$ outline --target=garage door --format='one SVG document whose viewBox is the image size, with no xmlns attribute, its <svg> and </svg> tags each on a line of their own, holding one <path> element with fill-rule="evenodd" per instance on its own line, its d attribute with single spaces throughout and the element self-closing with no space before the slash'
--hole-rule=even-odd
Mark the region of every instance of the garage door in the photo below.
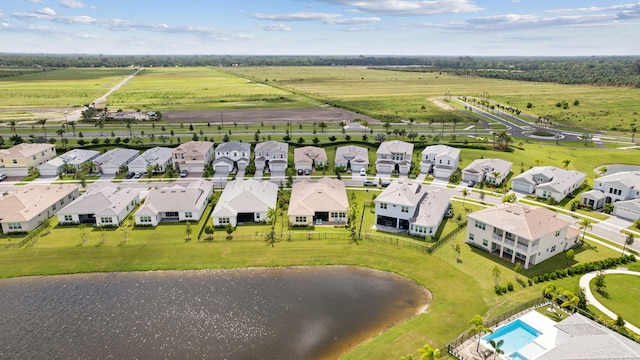
<svg viewBox="0 0 640 360">
<path fill-rule="evenodd" d="M 376 164 L 376 170 L 379 172 L 390 173 L 393 171 L 394 167 L 393 165 L 389 164 Z"/>
<path fill-rule="evenodd" d="M 632 220 L 636 220 L 640 219 L 640 212 L 620 207 L 615 207 L 614 212 L 615 215 L 622 218 Z"/>
<path fill-rule="evenodd" d="M 512 185 L 513 190 L 516 191 L 527 193 L 531 192 L 529 190 L 530 188 L 528 184 L 521 183 L 517 182 L 513 182 Z"/>
</svg>

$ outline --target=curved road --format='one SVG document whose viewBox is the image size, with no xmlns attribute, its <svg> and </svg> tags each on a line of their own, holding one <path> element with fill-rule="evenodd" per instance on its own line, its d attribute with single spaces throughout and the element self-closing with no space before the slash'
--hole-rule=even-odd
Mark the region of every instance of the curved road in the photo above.
<svg viewBox="0 0 640 360">
<path fill-rule="evenodd" d="M 579 282 L 579 286 L 585 290 L 586 300 L 587 298 L 588 303 L 594 306 L 599 310 L 608 316 L 613 319 L 617 319 L 617 315 L 613 312 L 600 303 L 593 295 L 590 289 L 589 285 L 590 281 L 598 275 L 598 272 L 591 272 L 581 277 Z M 612 270 L 604 270 L 604 274 L 622 274 L 640 276 L 640 272 L 636 272 L 622 269 L 616 269 Z M 640 335 L 640 328 L 637 327 L 625 321 L 625 327 L 637 334 Z"/>
</svg>

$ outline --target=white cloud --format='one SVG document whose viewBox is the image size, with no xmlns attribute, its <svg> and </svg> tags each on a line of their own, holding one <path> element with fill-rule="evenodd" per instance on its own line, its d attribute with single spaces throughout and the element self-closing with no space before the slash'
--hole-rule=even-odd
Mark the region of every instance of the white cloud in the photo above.
<svg viewBox="0 0 640 360">
<path fill-rule="evenodd" d="M 291 29 L 290 27 L 284 24 L 280 23 L 275 23 L 277 24 L 264 24 L 258 25 L 258 27 L 266 31 L 290 31 Z"/>
<path fill-rule="evenodd" d="M 82 2 L 83 1 L 77 0 L 61 0 L 59 4 L 64 7 L 77 9 L 80 8 L 95 8 L 87 5 Z"/>
<path fill-rule="evenodd" d="M 316 0 L 316 1 L 339 5 L 352 7 L 360 11 L 391 16 L 419 16 L 443 14 L 465 13 L 481 11 L 483 9 L 470 0 L 379 0 L 375 1 L 355 0 Z"/>
<path fill-rule="evenodd" d="M 294 13 L 272 14 L 259 14 L 261 13 L 252 14 L 252 17 L 262 20 L 281 21 L 307 21 L 320 22 L 326 24 L 351 25 L 377 22 L 381 20 L 381 19 L 377 17 L 345 18 L 342 14 L 330 13 L 308 12 L 298 12 Z"/>
<path fill-rule="evenodd" d="M 40 9 L 35 11 L 37 14 L 53 16 L 57 15 L 56 14 L 55 10 L 49 7 L 44 7 L 46 8 Z"/>
<path fill-rule="evenodd" d="M 41 0 L 24 0 L 26 1 L 33 4 L 42 3 L 45 1 Z"/>
</svg>

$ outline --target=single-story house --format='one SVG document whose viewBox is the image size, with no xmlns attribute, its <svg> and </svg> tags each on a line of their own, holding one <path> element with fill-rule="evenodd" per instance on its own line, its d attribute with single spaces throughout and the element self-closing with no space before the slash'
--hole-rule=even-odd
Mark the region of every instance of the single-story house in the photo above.
<svg viewBox="0 0 640 360">
<path fill-rule="evenodd" d="M 80 171 L 83 164 L 87 162 L 91 161 L 100 155 L 99 151 L 83 149 L 73 149 L 38 166 L 38 171 L 41 176 L 57 176 L 63 173 L 65 169 L 65 165 L 73 167 L 76 171 Z"/>
<path fill-rule="evenodd" d="M 171 165 L 173 149 L 165 147 L 154 147 L 147 150 L 128 164 L 128 169 L 130 172 L 145 173 L 150 166 L 153 173 L 164 173 L 167 167 Z"/>
<path fill-rule="evenodd" d="M 296 170 L 314 170 L 318 166 L 323 166 L 327 164 L 327 157 L 325 149 L 320 147 L 310 146 L 303 146 L 305 147 L 294 148 L 294 164 Z"/>
<path fill-rule="evenodd" d="M 29 232 L 42 224 L 44 220 L 49 218 L 69 203 L 79 196 L 80 185 L 27 185 L 29 186 L 20 187 L 14 192 L 0 196 L 0 223 L 3 233 L 16 233 Z"/>
<path fill-rule="evenodd" d="M 341 146 L 336 149 L 335 164 L 334 162 L 335 167 L 343 167 L 354 172 L 358 172 L 362 169 L 367 169 L 369 165 L 368 149 L 364 147 L 351 145 L 347 146 Z"/>
<path fill-rule="evenodd" d="M 594 189 L 580 194 L 580 204 L 587 206 L 595 210 L 599 209 L 603 207 L 605 202 L 605 195 L 599 190 Z"/>
<path fill-rule="evenodd" d="M 111 185 L 93 188 L 82 195 L 59 211 L 57 215 L 60 224 L 85 224 L 95 226 L 118 227 L 134 209 L 140 201 L 140 190 L 128 187 L 122 188 Z"/>
<path fill-rule="evenodd" d="M 212 213 L 213 226 L 225 226 L 229 224 L 234 227 L 240 224 L 245 223 L 264 222 L 268 221 L 267 213 L 270 208 L 276 208 L 277 202 L 278 186 L 274 183 L 267 181 L 262 181 L 251 179 L 244 180 L 240 179 L 236 179 L 227 183 Z"/>
<path fill-rule="evenodd" d="M 320 225 L 327 224 L 339 224 L 348 222 L 347 213 L 349 205 L 345 185 L 343 181 L 326 177 L 324 177 L 316 181 L 308 180 L 299 181 L 293 184 L 288 211 L 289 223 L 294 226 Z"/>
<path fill-rule="evenodd" d="M 158 188 L 150 189 L 146 197 L 143 205 L 136 211 L 135 216 L 136 225 L 151 226 L 157 226 L 160 222 L 167 221 L 199 221 L 203 214 L 210 197 L 213 192 L 213 182 L 201 178 L 196 181 L 187 183 L 177 183 L 173 186 L 157 189 Z"/>
<path fill-rule="evenodd" d="M 479 183 L 485 181 L 490 184 L 499 186 L 511 172 L 512 163 L 506 160 L 490 158 L 491 159 L 477 159 L 473 161 L 466 167 L 462 171 L 462 180 L 467 182 L 472 181 Z"/>
<path fill-rule="evenodd" d="M 552 166 L 538 166 L 530 169 L 512 178 L 512 190 L 528 194 L 533 194 L 537 197 L 545 199 L 552 197 L 558 202 L 562 201 L 565 197 L 580 187 L 586 178 L 586 174 L 572 170 L 566 170 Z"/>
<path fill-rule="evenodd" d="M 139 152 L 138 150 L 122 148 L 114 148 L 93 159 L 93 162 L 96 166 L 96 171 L 106 175 L 114 175 L 119 173 L 122 166 L 126 166 L 138 156 Z"/>
</svg>

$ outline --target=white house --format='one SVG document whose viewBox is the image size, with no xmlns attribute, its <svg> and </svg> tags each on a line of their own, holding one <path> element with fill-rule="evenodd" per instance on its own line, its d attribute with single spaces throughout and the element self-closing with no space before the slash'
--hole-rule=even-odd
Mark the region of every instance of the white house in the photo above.
<svg viewBox="0 0 640 360">
<path fill-rule="evenodd" d="M 42 224 L 44 220 L 49 218 L 78 196 L 80 187 L 79 185 L 27 185 L 29 186 L 20 187 L 14 192 L 0 196 L 0 224 L 3 233 L 15 233 L 28 232 Z"/>
<path fill-rule="evenodd" d="M 22 143 L 6 149 L 0 149 L 0 172 L 8 176 L 27 176 L 30 167 L 36 168 L 40 165 L 56 157 L 55 145 L 51 144 L 26 143 Z"/>
<path fill-rule="evenodd" d="M 530 207 L 515 203 L 504 203 L 499 205 L 468 214 L 467 237 L 467 243 L 513 263 L 520 262 L 525 269 L 537 264 L 574 246 L 580 233 L 578 229 L 570 228 L 571 223 L 558 217 L 558 213 L 542 207 Z"/>
<path fill-rule="evenodd" d="M 205 168 L 212 163 L 214 152 L 214 143 L 206 141 L 190 141 L 185 143 L 184 143 L 173 149 L 173 166 L 176 171 L 186 170 L 190 172 L 204 172 Z"/>
<path fill-rule="evenodd" d="M 336 149 L 335 162 L 335 167 L 343 167 L 354 172 L 358 172 L 362 169 L 367 169 L 369 165 L 368 149 L 364 147 L 350 145 L 348 146 L 341 146 Z"/>
<path fill-rule="evenodd" d="M 316 181 L 305 180 L 294 183 L 292 189 L 288 211 L 289 223 L 294 226 L 307 225 L 315 225 L 340 224 L 348 222 L 347 213 L 349 205 L 345 185 L 343 181 L 326 177 L 324 177 Z"/>
<path fill-rule="evenodd" d="M 59 211 L 57 215 L 60 224 L 86 224 L 96 226 L 116 227 L 124 221 L 129 214 L 135 209 L 140 200 L 140 190 L 126 187 L 121 188 L 111 185 L 100 187 L 95 187 L 85 193 Z"/>
<path fill-rule="evenodd" d="M 212 213 L 212 217 L 214 226 L 225 226 L 229 224 L 234 227 L 242 223 L 265 222 L 268 220 L 267 213 L 270 208 L 276 208 L 277 202 L 278 186 L 274 183 L 267 181 L 260 181 L 252 179 L 242 180 L 241 178 L 227 183 Z"/>
<path fill-rule="evenodd" d="M 122 148 L 114 148 L 97 157 L 92 160 L 96 167 L 96 171 L 106 175 L 114 175 L 119 173 L 122 166 L 126 166 L 138 156 L 139 152 L 137 150 Z"/>
<path fill-rule="evenodd" d="M 323 166 L 327 164 L 327 155 L 325 149 L 320 147 L 312 146 L 303 146 L 305 147 L 294 148 L 294 164 L 296 170 L 314 170 L 318 166 Z"/>
<path fill-rule="evenodd" d="M 483 181 L 494 185 L 499 186 L 510 173 L 513 165 L 511 162 L 500 159 L 477 159 L 473 161 L 466 167 L 462 171 L 462 180 L 467 182 L 472 181 L 479 183 Z"/>
<path fill-rule="evenodd" d="M 393 181 L 385 190 L 376 197 L 376 224 L 379 230 L 383 227 L 390 227 L 395 229 L 406 230 L 409 234 L 423 237 L 435 235 L 441 223 L 449 208 L 450 196 L 445 192 L 438 189 L 429 191 L 419 182 L 407 180 Z"/>
<path fill-rule="evenodd" d="M 381 143 L 376 153 L 376 172 L 391 174 L 395 169 L 401 175 L 407 176 L 411 168 L 411 162 L 414 145 L 413 144 L 397 140 L 383 142 Z"/>
<path fill-rule="evenodd" d="M 444 145 L 431 145 L 433 146 L 428 146 L 422 151 L 421 168 L 421 173 L 427 174 L 431 173 L 435 178 L 449 178 L 458 169 L 460 154 L 460 149 L 455 148 Z"/>
<path fill-rule="evenodd" d="M 244 170 L 249 163 L 250 159 L 250 153 L 251 145 L 247 143 L 233 141 L 229 142 L 224 142 L 218 145 L 215 149 L 215 159 L 213 162 L 214 171 L 219 172 L 231 173 L 235 170 Z"/>
<path fill-rule="evenodd" d="M 81 170 L 81 166 L 85 163 L 91 161 L 100 155 L 100 151 L 81 149 L 73 149 L 38 166 L 38 171 L 41 176 L 57 176 L 63 173 L 65 165 L 73 166 L 77 171 Z"/>
<path fill-rule="evenodd" d="M 537 197 L 545 199 L 552 197 L 559 202 L 574 191 L 580 187 L 586 178 L 586 174 L 576 171 L 563 169 L 551 166 L 534 167 L 512 178 L 512 190 L 529 194 L 533 194 Z"/>
<path fill-rule="evenodd" d="M 640 171 L 628 171 L 624 172 L 620 172 L 594 179 L 594 185 L 593 189 L 601 191 L 605 197 L 605 203 L 614 203 L 618 201 L 636 199 L 640 199 Z"/>
<path fill-rule="evenodd" d="M 261 170 L 265 169 L 272 172 L 274 171 L 281 172 L 287 171 L 288 163 L 288 144 L 286 143 L 274 141 L 268 141 L 266 142 L 260 143 L 255 146 L 255 165 L 257 170 Z"/>
<path fill-rule="evenodd" d="M 634 199 L 632 200 L 626 200 L 615 202 L 614 205 L 613 214 L 618 217 L 634 221 L 640 219 L 640 199 Z"/>
<path fill-rule="evenodd" d="M 580 204 L 587 206 L 595 210 L 599 209 L 603 207 L 605 202 L 605 195 L 599 190 L 589 190 L 591 191 L 584 192 L 580 194 Z"/>
<path fill-rule="evenodd" d="M 145 173 L 150 166 L 154 173 L 164 173 L 167 167 L 171 166 L 172 156 L 173 149 L 165 147 L 154 147 L 147 150 L 128 164 L 128 170 L 131 172 L 138 172 Z"/>
<path fill-rule="evenodd" d="M 135 216 L 136 225 L 151 226 L 157 226 L 160 222 L 167 221 L 199 221 L 203 214 L 210 197 L 213 191 L 213 182 L 201 178 L 196 181 L 187 183 L 178 183 L 169 187 L 157 189 L 151 189 L 146 197 L 143 205 L 136 211 Z"/>
</svg>

